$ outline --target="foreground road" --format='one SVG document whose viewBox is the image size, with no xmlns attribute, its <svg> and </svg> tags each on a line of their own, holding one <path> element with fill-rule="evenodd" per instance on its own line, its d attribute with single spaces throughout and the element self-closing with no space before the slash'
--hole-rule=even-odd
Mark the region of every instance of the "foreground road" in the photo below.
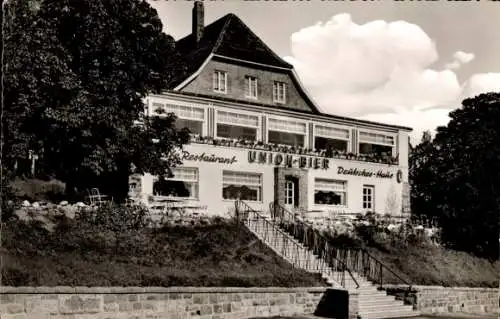
<svg viewBox="0 0 500 319">
<path fill-rule="evenodd" d="M 480 315 L 468 314 L 451 313 L 447 314 L 425 315 L 415 317 L 411 317 L 411 319 L 494 319 L 499 317 L 494 314 L 486 314 Z M 324 318 L 311 315 L 304 315 L 300 316 L 287 317 L 281 316 L 266 318 L 268 319 L 320 319 Z M 264 319 L 262 318 L 252 318 L 255 319 Z M 406 319 L 404 318 L 397 318 L 400 319 Z"/>
</svg>

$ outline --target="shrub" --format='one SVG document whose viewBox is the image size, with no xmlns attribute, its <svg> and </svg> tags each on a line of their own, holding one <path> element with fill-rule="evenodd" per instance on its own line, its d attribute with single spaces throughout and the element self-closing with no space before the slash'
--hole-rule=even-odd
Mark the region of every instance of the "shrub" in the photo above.
<svg viewBox="0 0 500 319">
<path fill-rule="evenodd" d="M 351 248 L 360 248 L 364 245 L 361 239 L 354 235 L 345 233 L 339 234 L 325 232 L 324 235 L 328 238 L 330 243 L 334 246 L 338 247 Z"/>
<path fill-rule="evenodd" d="M 108 203 L 93 210 L 80 210 L 76 213 L 75 218 L 76 221 L 83 224 L 87 224 L 99 229 L 117 232 L 137 231 L 145 228 L 152 223 L 147 207 L 140 205 L 120 205 L 112 203 Z"/>
<path fill-rule="evenodd" d="M 52 179 L 47 181 L 38 179 L 26 179 L 16 178 L 11 184 L 13 195 L 18 198 L 23 200 L 36 201 L 59 201 L 63 199 L 66 187 L 64 183 L 58 180 Z"/>
<path fill-rule="evenodd" d="M 2 173 L 0 177 L 0 186 L 1 184 L 0 193 L 0 221 L 5 221 L 12 217 L 14 212 L 14 207 L 11 201 L 13 197 L 13 191 L 9 181 L 10 181 L 12 177 L 11 173 L 2 167 Z"/>
<path fill-rule="evenodd" d="M 15 209 L 15 205 L 11 202 L 8 201 L 10 200 L 6 200 L 3 198 L 1 199 L 0 208 L 0 221 L 3 222 L 4 222 L 10 219 L 15 216 L 14 213 Z"/>
</svg>

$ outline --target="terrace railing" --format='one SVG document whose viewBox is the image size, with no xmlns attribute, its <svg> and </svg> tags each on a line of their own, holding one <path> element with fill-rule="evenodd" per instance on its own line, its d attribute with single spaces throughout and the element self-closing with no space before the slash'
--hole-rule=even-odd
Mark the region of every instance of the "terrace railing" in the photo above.
<svg viewBox="0 0 500 319">
<path fill-rule="evenodd" d="M 242 223 L 252 231 L 262 237 L 261 239 L 268 245 L 276 249 L 283 257 L 291 262 L 293 266 L 315 272 L 321 273 L 327 275 L 343 287 L 348 288 L 346 281 L 346 273 L 349 277 L 350 283 L 349 287 L 359 288 L 359 284 L 345 264 L 341 260 L 337 259 L 333 253 L 333 247 L 329 246 L 326 241 L 307 242 L 304 246 L 300 244 L 300 239 L 296 238 L 280 228 L 275 219 L 270 220 L 241 200 L 235 201 L 235 211 L 238 224 Z M 327 244 L 324 246 L 318 247 L 322 244 Z"/>
<path fill-rule="evenodd" d="M 399 162 L 398 155 L 394 156 L 387 154 L 380 154 L 376 153 L 366 154 L 352 153 L 352 152 L 323 149 L 310 149 L 302 147 L 273 144 L 267 144 L 257 141 L 241 139 L 217 138 L 202 136 L 196 134 L 192 134 L 190 142 L 197 144 L 206 144 L 215 146 L 232 147 L 266 151 L 271 151 L 292 154 L 314 156 L 339 159 L 353 160 L 357 161 L 378 163 L 390 165 L 397 165 Z"/>
<path fill-rule="evenodd" d="M 412 285 L 398 274 L 362 248 L 346 247 L 334 247 L 329 244 L 329 240 L 317 230 L 310 225 L 298 218 L 297 214 L 294 214 L 275 202 L 270 202 L 270 211 L 272 216 L 272 220 L 288 233 L 297 238 L 305 245 L 309 246 L 314 243 L 314 248 L 320 256 L 325 254 L 324 250 L 328 247 L 328 254 L 335 256 L 335 259 L 342 263 L 348 272 L 355 272 L 377 285 L 382 289 L 385 280 L 390 278 L 392 283 L 396 282 L 402 285 L 405 292 L 405 299 L 409 292 L 411 292 Z"/>
</svg>

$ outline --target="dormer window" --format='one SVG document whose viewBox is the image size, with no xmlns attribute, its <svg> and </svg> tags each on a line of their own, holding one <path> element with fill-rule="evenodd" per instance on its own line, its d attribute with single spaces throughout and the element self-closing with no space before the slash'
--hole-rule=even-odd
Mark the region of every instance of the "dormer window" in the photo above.
<svg viewBox="0 0 500 319">
<path fill-rule="evenodd" d="M 245 79 L 245 97 L 248 98 L 253 99 L 257 99 L 258 95 L 258 85 L 257 78 L 252 76 L 246 76 Z"/>
<path fill-rule="evenodd" d="M 227 93 L 227 73 L 222 71 L 215 71 L 213 75 L 213 88 L 214 92 L 221 93 Z"/>
<path fill-rule="evenodd" d="M 275 81 L 273 87 L 273 98 L 274 102 L 279 103 L 285 103 L 286 101 L 286 83 L 280 82 Z"/>
</svg>

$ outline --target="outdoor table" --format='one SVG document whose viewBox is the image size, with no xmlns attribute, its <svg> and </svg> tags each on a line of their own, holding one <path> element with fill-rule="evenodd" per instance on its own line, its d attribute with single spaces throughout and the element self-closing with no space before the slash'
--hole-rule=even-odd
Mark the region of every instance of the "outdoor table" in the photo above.
<svg viewBox="0 0 500 319">
<path fill-rule="evenodd" d="M 168 214 L 168 209 L 171 208 L 172 204 L 178 202 L 182 201 L 181 200 L 170 197 L 158 196 L 154 196 L 151 201 L 149 205 L 148 205 L 150 209 L 157 210 L 157 209 L 161 211 L 161 213 L 163 213 L 167 212 L 167 216 Z"/>
<path fill-rule="evenodd" d="M 109 200 L 109 196 L 107 195 L 89 195 L 85 198 L 92 204 L 100 204 Z"/>
</svg>

